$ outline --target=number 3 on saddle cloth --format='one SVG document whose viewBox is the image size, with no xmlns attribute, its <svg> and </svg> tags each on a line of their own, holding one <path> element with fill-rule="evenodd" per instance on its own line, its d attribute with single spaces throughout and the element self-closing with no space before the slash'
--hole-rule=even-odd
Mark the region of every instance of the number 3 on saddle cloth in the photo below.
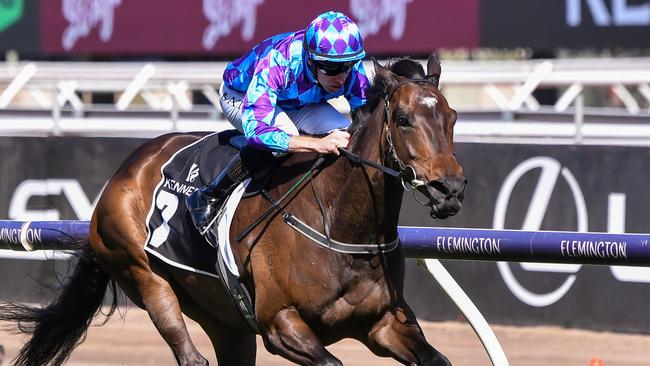
<svg viewBox="0 0 650 366">
<path fill-rule="evenodd" d="M 181 149 L 162 165 L 162 179 L 154 191 L 154 195 L 147 219 L 148 236 L 146 240 L 145 249 L 148 253 L 175 267 L 215 277 L 221 277 L 220 271 L 227 267 L 232 274 L 238 277 L 239 273 L 231 252 L 228 235 L 231 219 L 238 202 L 245 193 L 250 194 L 254 193 L 256 184 L 248 184 L 250 180 L 246 181 L 232 193 L 227 201 L 219 222 L 215 225 L 202 237 L 194 226 L 185 204 L 185 198 L 195 190 L 209 183 L 239 151 L 235 146 L 244 138 L 235 129 L 209 135 Z M 223 261 L 218 257 L 219 252 Z"/>
</svg>

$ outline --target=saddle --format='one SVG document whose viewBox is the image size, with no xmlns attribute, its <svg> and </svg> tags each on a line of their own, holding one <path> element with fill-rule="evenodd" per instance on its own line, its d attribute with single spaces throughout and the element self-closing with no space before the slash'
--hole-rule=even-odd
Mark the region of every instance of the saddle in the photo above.
<svg viewBox="0 0 650 366">
<path fill-rule="evenodd" d="M 258 194 L 271 177 L 262 177 L 244 182 L 244 186 L 237 189 L 227 201 L 222 212 L 223 217 L 206 233 L 205 237 L 201 236 L 193 224 L 185 203 L 185 198 L 195 190 L 209 183 L 239 151 L 242 135 L 234 129 L 208 135 L 197 141 L 181 149 L 162 165 L 162 179 L 154 191 L 152 205 L 146 219 L 148 234 L 145 243 L 145 252 L 175 267 L 217 278 L 221 281 L 230 293 L 236 305 L 253 330 L 257 330 L 252 307 L 252 299 L 239 280 L 239 273 L 230 248 L 228 234 L 231 219 L 237 204 L 242 197 Z"/>
<path fill-rule="evenodd" d="M 214 247 L 216 241 L 211 237 L 210 245 L 206 245 L 206 240 L 197 231 L 192 223 L 185 205 L 185 198 L 195 190 L 210 182 L 240 150 L 230 142 L 241 134 L 234 129 L 208 135 L 178 151 L 162 167 L 162 179 L 154 191 L 153 202 L 147 217 L 148 236 L 144 247 L 148 252 L 173 265 L 218 277 L 215 267 L 217 252 Z M 248 194 L 254 194 L 254 189 L 252 184 Z"/>
</svg>

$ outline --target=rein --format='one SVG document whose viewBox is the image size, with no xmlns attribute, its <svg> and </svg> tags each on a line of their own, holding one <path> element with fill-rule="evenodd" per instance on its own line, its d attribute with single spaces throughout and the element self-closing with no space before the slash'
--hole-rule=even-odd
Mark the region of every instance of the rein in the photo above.
<svg viewBox="0 0 650 366">
<path fill-rule="evenodd" d="M 339 147 L 338 150 L 348 159 L 354 163 L 361 165 L 367 165 L 379 170 L 383 172 L 396 178 L 402 178 L 402 172 L 388 167 L 372 161 L 366 159 L 357 154 L 353 153 L 347 149 Z"/>
<path fill-rule="evenodd" d="M 325 157 L 320 156 L 307 172 L 284 194 L 277 202 L 273 200 L 269 193 L 264 189 L 261 190 L 262 195 L 268 200 L 270 201 L 271 205 L 265 212 L 252 223 L 240 232 L 235 239 L 239 242 L 246 236 L 275 210 L 281 213 L 285 213 L 280 205 L 284 200 L 304 182 L 307 177 L 311 177 L 313 172 L 320 167 L 325 160 Z"/>
</svg>

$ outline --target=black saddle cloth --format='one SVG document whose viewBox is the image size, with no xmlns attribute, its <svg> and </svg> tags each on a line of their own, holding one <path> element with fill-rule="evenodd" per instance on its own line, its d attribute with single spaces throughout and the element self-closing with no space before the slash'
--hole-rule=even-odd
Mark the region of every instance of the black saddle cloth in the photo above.
<svg viewBox="0 0 650 366">
<path fill-rule="evenodd" d="M 218 253 L 198 232 L 192 222 L 184 200 L 195 190 L 209 183 L 239 151 L 230 141 L 240 135 L 235 129 L 209 135 L 181 149 L 168 161 L 162 167 L 162 179 L 154 191 L 152 206 L 147 217 L 148 235 L 145 244 L 145 251 L 174 266 L 188 270 L 218 277 L 215 267 Z"/>
</svg>

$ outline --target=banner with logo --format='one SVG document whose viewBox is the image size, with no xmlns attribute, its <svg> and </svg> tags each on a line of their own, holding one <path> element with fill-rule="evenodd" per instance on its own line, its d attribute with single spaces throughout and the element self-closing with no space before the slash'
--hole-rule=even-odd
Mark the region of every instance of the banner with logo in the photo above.
<svg viewBox="0 0 650 366">
<path fill-rule="evenodd" d="M 400 218 L 400 225 L 516 229 L 650 233 L 650 196 L 647 192 L 650 182 L 650 170 L 645 168 L 650 158 L 650 149 L 637 147 L 481 144 L 457 144 L 457 155 L 469 182 L 463 207 L 457 216 L 443 221 L 430 219 L 428 209 L 419 205 L 409 194 L 405 195 Z M 650 325 L 645 299 L 650 298 L 650 269 L 626 267 L 461 261 L 444 261 L 445 265 L 490 322 L 505 324 L 552 324 L 588 328 L 647 333 Z M 0 137 L 0 147 L 2 183 L 0 187 L 0 219 L 38 220 L 89 219 L 94 205 L 105 184 L 126 157 L 145 140 L 135 139 L 67 137 L 57 138 L 30 138 Z M 436 320 L 458 319 L 460 315 L 424 269 L 411 260 L 407 270 L 406 297 L 420 318 Z M 0 298 L 35 301 L 41 292 L 33 279 L 49 281 L 49 265 L 39 261 L 24 261 L 0 258 L 0 278 L 11 278 L 11 283 L 0 288 Z"/>
<path fill-rule="evenodd" d="M 131 139 L 58 137 L 54 138 L 0 137 L 0 155 L 2 159 L 0 166 L 0 175 L 2 179 L 0 186 L 0 219 L 37 220 L 49 220 L 74 219 L 89 220 L 96 202 L 105 184 L 129 153 L 138 147 L 144 140 Z M 0 287 L 0 300 L 42 303 L 55 294 L 54 290 L 71 270 L 71 264 L 63 260 L 46 261 L 36 260 L 12 259 L 10 253 L 0 252 L 0 278 L 5 279 Z"/>
<path fill-rule="evenodd" d="M 482 47 L 497 47 L 501 48 L 528 47 L 535 49 L 549 50 L 557 48 L 648 48 L 649 44 L 648 40 L 650 32 L 650 5 L 647 1 L 603 0 L 522 1 L 518 0 L 492 0 L 481 2 L 480 29 Z"/>
<path fill-rule="evenodd" d="M 420 207 L 411 199 L 404 203 L 400 217 L 402 225 L 539 230 L 650 233 L 650 196 L 647 189 L 650 185 L 650 171 L 646 167 L 650 157 L 650 149 L 643 147 L 514 145 L 504 144 L 457 144 L 457 155 L 469 182 L 462 208 L 457 216 L 443 221 L 429 219 L 427 209 Z M 645 299 L 650 295 L 650 268 L 574 265 L 570 264 L 504 263 L 465 261 L 444 261 L 445 265 L 490 322 L 505 324 L 552 324 L 575 327 L 648 333 L 650 318 L 647 314 Z M 426 280 L 431 279 L 424 269 L 412 266 L 408 270 L 406 289 L 418 315 L 430 319 L 455 319 L 461 316 L 436 285 Z"/>
<path fill-rule="evenodd" d="M 303 29 L 320 13 L 329 10 L 342 11 L 356 21 L 362 30 L 370 54 L 426 54 L 439 47 L 476 47 L 478 39 L 478 0 L 460 0 L 452 3 L 421 0 L 339 0 L 326 2 L 257 0 L 208 0 L 187 2 L 171 0 L 142 0 L 136 1 L 114 0 L 57 0 L 41 2 L 41 33 L 44 52 L 50 54 L 141 55 L 218 55 L 237 56 L 263 40 L 275 34 Z"/>
<path fill-rule="evenodd" d="M 400 55 L 423 56 L 440 48 L 513 47 L 526 47 L 538 50 L 549 50 L 557 48 L 648 48 L 647 35 L 650 30 L 650 5 L 647 1 L 603 0 L 562 0 L 558 1 L 478 0 L 439 1 L 421 0 L 335 0 L 324 2 L 289 0 L 207 0 L 197 1 L 149 0 L 130 1 L 120 0 L 4 0 L 0 2 L 0 50 L 17 49 L 27 56 L 75 56 L 128 57 L 211 56 L 233 59 L 271 35 L 303 29 L 318 14 L 327 10 L 341 11 L 353 18 L 360 26 L 370 55 Z"/>
</svg>

